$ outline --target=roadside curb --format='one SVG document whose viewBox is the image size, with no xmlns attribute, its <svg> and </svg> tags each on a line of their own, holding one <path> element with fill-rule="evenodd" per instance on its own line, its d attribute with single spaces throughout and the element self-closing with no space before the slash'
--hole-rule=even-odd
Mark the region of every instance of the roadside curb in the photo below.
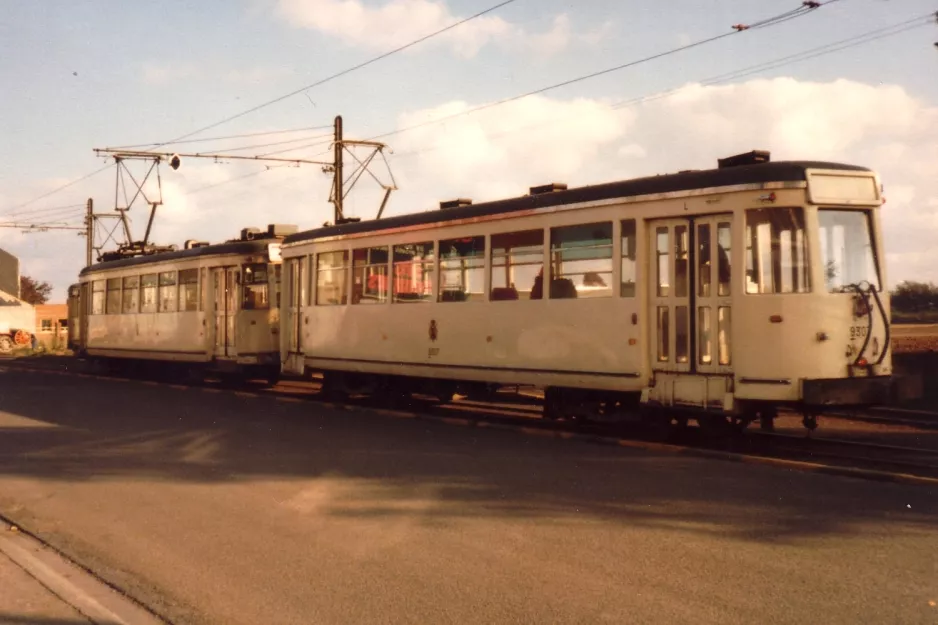
<svg viewBox="0 0 938 625">
<path fill-rule="evenodd" d="M 95 625 L 164 625 L 169 622 L 138 601 L 29 531 L 23 529 L 4 516 L 0 515 L 4 528 L 0 533 L 0 553 L 63 603 L 71 607 Z"/>
<path fill-rule="evenodd" d="M 326 401 L 320 404 L 333 409 L 351 412 L 364 412 L 396 418 L 416 419 L 463 427 L 475 427 L 517 432 L 524 435 L 577 441 L 633 449 L 764 466 L 873 481 L 928 486 L 938 486 L 938 478 L 901 473 L 817 463 L 799 460 L 758 456 L 733 452 L 685 447 L 668 443 L 624 439 L 611 436 L 552 430 L 518 424 L 494 422 L 459 416 L 438 416 L 388 408 L 371 408 L 341 404 Z M 18 365 L 16 369 L 23 371 L 69 375 L 99 379 L 129 381 L 124 378 L 114 378 L 73 371 L 54 370 Z M 296 398 L 284 398 L 265 393 L 231 391 L 235 396 L 244 397 L 269 398 L 276 401 L 303 401 Z M 183 386 L 149 381 L 140 381 L 149 386 L 170 386 L 174 388 L 189 389 Z M 203 391 L 221 394 L 227 392 L 223 389 L 203 388 Z"/>
</svg>

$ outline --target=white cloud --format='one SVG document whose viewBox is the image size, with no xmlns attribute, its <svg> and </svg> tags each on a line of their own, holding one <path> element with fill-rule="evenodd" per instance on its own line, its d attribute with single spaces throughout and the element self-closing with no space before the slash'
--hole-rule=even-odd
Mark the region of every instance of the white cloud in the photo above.
<svg viewBox="0 0 938 625">
<path fill-rule="evenodd" d="M 405 44 L 439 30 L 460 20 L 463 16 L 454 15 L 443 0 L 388 0 L 377 6 L 365 3 L 361 0 L 279 0 L 279 14 L 293 25 L 322 32 L 340 39 L 349 44 L 377 50 L 384 50 Z M 463 24 L 437 37 L 433 41 L 449 43 L 459 56 L 472 57 L 484 46 L 494 41 L 505 47 L 525 47 L 544 55 L 554 54 L 566 48 L 574 40 L 595 44 L 607 35 L 608 29 L 606 25 L 594 32 L 576 36 L 572 31 L 567 15 L 556 15 L 549 30 L 542 33 L 532 33 L 495 15 L 485 15 Z"/>
<path fill-rule="evenodd" d="M 938 107 L 924 103 L 898 87 L 870 85 L 843 80 L 815 83 L 782 78 L 715 87 L 692 85 L 671 97 L 617 110 L 607 101 L 589 99 L 559 100 L 543 96 L 532 97 L 393 136 L 388 139 L 396 154 L 389 158 L 401 190 L 392 196 L 386 215 L 435 210 L 440 200 L 471 196 L 476 202 L 526 194 L 529 186 L 562 181 L 575 186 L 694 168 L 712 168 L 719 157 L 754 149 L 770 149 L 774 159 L 836 160 L 872 167 L 881 173 L 888 201 L 882 210 L 890 283 L 905 279 L 938 280 L 933 233 L 938 231 Z M 153 240 L 180 244 L 189 238 L 219 241 L 236 236 L 241 227 L 293 222 L 308 230 L 331 218 L 331 206 L 327 203 L 329 179 L 315 168 L 283 168 L 240 179 L 262 168 L 258 164 L 227 165 L 188 161 L 179 171 L 163 175 L 165 205 L 158 212 Z M 3 242 L 32 263 L 58 255 L 75 269 L 61 278 L 64 286 L 75 277 L 82 241 L 70 234 L 61 238 L 75 240 L 68 252 L 53 246 L 34 251 L 46 235 L 27 237 L 10 233 Z M 399 128 L 464 111 L 480 104 L 459 101 L 399 115 Z M 378 195 L 373 184 L 351 194 L 346 213 L 368 219 L 376 214 Z M 108 197 L 109 180 L 104 177 L 98 198 Z M 133 216 L 138 230 L 145 226 L 143 210 Z"/>
<path fill-rule="evenodd" d="M 394 147 L 403 154 L 410 153 L 403 163 L 392 162 L 406 183 L 425 187 L 423 180 L 434 180 L 433 189 L 442 195 L 438 199 L 469 193 L 477 199 L 520 194 L 530 185 L 556 181 L 563 182 L 595 166 L 601 149 L 614 143 L 630 125 L 634 114 L 613 111 L 607 103 L 585 99 L 558 101 L 541 96 L 534 96 L 440 124 L 423 127 L 394 138 Z M 464 102 L 454 102 L 433 109 L 402 115 L 398 123 L 403 127 L 464 111 L 472 107 Z"/>
</svg>

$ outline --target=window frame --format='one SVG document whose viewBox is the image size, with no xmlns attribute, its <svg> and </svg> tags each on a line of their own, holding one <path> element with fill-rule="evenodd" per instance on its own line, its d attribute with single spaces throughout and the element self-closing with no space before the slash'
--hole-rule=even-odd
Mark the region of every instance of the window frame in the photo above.
<svg viewBox="0 0 938 625">
<path fill-rule="evenodd" d="M 827 266 L 830 262 L 831 250 L 827 249 L 827 244 L 822 233 L 828 226 L 822 223 L 822 214 L 842 213 L 862 215 L 866 228 L 866 232 L 869 242 L 871 256 L 868 260 L 872 263 L 872 268 L 877 284 L 872 284 L 868 279 L 864 280 L 879 292 L 883 291 L 882 267 L 876 234 L 873 211 L 867 208 L 834 206 L 817 207 L 819 263 L 824 292 L 831 294 L 845 293 L 842 286 L 838 289 L 833 288 L 828 277 Z"/>
<path fill-rule="evenodd" d="M 140 275 L 140 293 L 138 305 L 138 312 L 148 314 L 154 314 L 159 312 L 159 271 Z M 146 301 L 145 292 L 146 289 L 153 289 L 153 300 L 152 307 L 145 310 L 144 305 Z M 152 279 L 152 285 L 146 283 Z"/>
<path fill-rule="evenodd" d="M 551 286 L 548 294 L 550 299 L 607 299 L 615 296 L 614 280 L 615 276 L 615 231 L 613 219 L 591 222 L 549 227 L 550 281 Z M 571 232 L 578 230 L 599 229 L 608 229 L 608 243 L 595 243 L 579 245 L 574 243 L 589 241 L 606 241 L 606 238 L 579 239 L 554 241 L 561 238 L 564 231 Z M 569 276 L 580 276 L 582 281 L 581 286 L 585 288 L 592 286 L 586 284 L 586 278 L 592 274 L 602 282 L 604 275 L 606 280 L 600 287 L 601 291 L 583 291 L 583 296 L 576 282 Z M 598 270 L 564 271 L 562 265 L 584 262 L 606 262 L 606 267 Z M 589 255 L 584 258 L 575 258 L 567 260 L 563 258 L 565 252 L 584 252 L 592 254 L 599 250 L 608 251 L 602 256 Z M 560 280 L 568 281 L 574 291 L 564 291 L 561 286 L 566 287 L 567 283 Z"/>
<path fill-rule="evenodd" d="M 374 245 L 352 249 L 351 254 L 351 285 L 350 301 L 352 305 L 385 305 L 391 303 L 391 279 L 392 253 L 390 245 Z M 377 299 L 372 299 L 367 287 L 368 282 L 373 275 L 378 277 Z M 385 261 L 381 263 L 371 262 L 371 253 L 379 251 L 385 253 Z M 372 274 L 371 270 L 383 267 L 383 273 Z M 361 293 L 358 292 L 359 271 L 361 271 Z M 366 253 L 364 259 L 356 258 L 362 252 Z M 381 284 L 383 278 L 383 289 Z"/>
<path fill-rule="evenodd" d="M 178 312 L 177 308 L 178 298 L 178 276 L 176 270 L 158 271 L 157 312 L 162 313 L 173 313 Z M 164 289 L 169 289 L 170 287 L 173 291 L 171 297 L 164 298 Z M 172 302 L 172 309 L 165 309 L 164 302 Z"/>
<path fill-rule="evenodd" d="M 549 257 L 545 249 L 546 242 L 550 239 L 544 228 L 527 228 L 510 230 L 491 234 L 488 238 L 487 263 L 488 267 L 488 301 L 492 302 L 517 301 L 522 299 L 543 300 L 543 279 L 544 269 Z M 520 296 L 525 291 L 519 291 L 515 285 L 515 276 L 511 275 L 516 268 L 533 267 L 540 265 L 526 299 Z M 539 240 L 537 244 L 511 246 L 503 245 L 503 241 L 512 237 L 521 238 L 535 235 Z M 504 281 L 506 286 L 495 286 L 503 280 L 495 278 L 496 271 L 504 271 L 509 274 Z M 524 259 L 521 263 L 508 262 L 519 255 Z M 494 297 L 497 288 L 499 294 L 514 295 L 514 297 Z M 538 256 L 539 260 L 532 262 L 526 259 Z M 522 250 L 520 253 L 514 250 Z"/>
<path fill-rule="evenodd" d="M 199 268 L 180 269 L 177 274 L 177 312 L 198 312 L 199 306 Z M 195 292 L 191 302 L 188 300 L 188 294 L 193 285 Z"/>
<path fill-rule="evenodd" d="M 777 295 L 804 295 L 812 293 L 815 287 L 812 271 L 813 265 L 808 232 L 807 211 L 804 206 L 771 206 L 745 209 L 743 219 L 743 249 L 744 261 L 740 272 L 743 283 L 742 292 L 746 296 Z M 789 249 L 793 256 L 786 271 L 799 271 L 801 285 L 796 289 L 795 280 L 791 278 L 791 291 L 784 290 L 786 270 L 780 244 L 780 233 L 791 232 L 790 240 L 796 241 L 800 226 L 801 236 L 800 250 L 796 252 L 790 244 Z M 777 246 L 772 221 L 765 221 L 754 226 L 750 224 L 750 216 L 757 214 L 780 213 L 787 210 L 792 222 L 795 227 L 789 230 L 780 230 Z M 771 291 L 761 288 L 765 274 L 763 250 L 752 249 L 760 240 L 757 235 L 753 238 L 753 227 L 769 225 L 768 249 L 769 269 L 771 280 Z M 750 290 L 750 272 L 758 275 L 758 281 L 752 281 L 757 290 Z M 801 266 L 797 269 L 798 256 L 801 256 Z M 775 258 L 777 249 L 778 259 L 777 264 Z M 757 255 L 760 261 L 756 264 Z"/>
<path fill-rule="evenodd" d="M 638 243 L 638 224 L 635 218 L 619 220 L 619 244 L 618 248 L 619 260 L 619 291 L 618 295 L 620 298 L 633 299 L 638 296 L 639 282 Z M 631 264 L 631 274 L 633 278 L 631 283 L 624 282 L 626 271 L 626 261 Z M 626 224 L 630 224 L 630 238 L 626 237 Z M 626 244 L 628 240 L 628 255 L 626 251 Z"/>
<path fill-rule="evenodd" d="M 436 298 L 436 284 L 439 265 L 438 256 L 438 248 L 436 240 L 423 240 L 418 242 L 408 243 L 402 243 L 391 246 L 391 291 L 390 296 L 392 304 L 433 303 Z M 398 286 L 398 277 L 397 266 L 407 264 L 413 266 L 419 264 L 422 279 L 417 283 L 422 286 L 421 292 L 412 291 L 400 292 Z M 409 260 L 397 260 L 397 253 L 405 254 L 409 253 L 403 248 L 418 247 L 419 245 L 425 254 L 415 261 L 416 255 L 411 256 Z M 418 295 L 412 299 L 398 297 L 403 294 Z M 402 285 L 404 276 L 400 276 Z M 413 275 L 409 281 L 413 283 Z M 429 292 L 425 291 L 428 284 Z M 426 254 L 428 248 L 430 256 Z"/>
<path fill-rule="evenodd" d="M 348 249 L 323 252 L 316 253 L 316 271 L 315 306 L 343 306 L 348 305 L 349 295 L 349 265 L 350 255 Z M 321 298 L 325 284 L 319 278 L 326 272 L 341 272 L 339 276 L 340 280 L 334 280 L 329 283 L 340 284 L 337 300 L 324 302 Z M 323 268 L 323 260 L 327 258 L 331 260 L 335 258 L 342 258 L 339 265 L 330 264 Z"/>
<path fill-rule="evenodd" d="M 121 314 L 122 306 L 122 278 L 117 277 L 106 279 L 105 314 L 110 315 Z M 112 294 L 116 293 L 115 304 L 116 310 L 112 310 Z"/>
<path fill-rule="evenodd" d="M 271 300 L 272 290 L 272 269 L 274 265 L 264 262 L 244 263 L 240 268 L 241 279 L 239 283 L 240 287 L 240 310 L 269 310 L 272 304 Z M 258 291 L 263 293 L 263 301 L 259 305 L 248 298 Z M 255 278 L 262 274 L 258 267 L 263 267 L 263 279 Z M 247 305 L 250 300 L 251 306 Z"/>
<path fill-rule="evenodd" d="M 436 301 L 443 303 L 468 302 L 484 302 L 488 300 L 486 285 L 486 260 L 488 256 L 488 244 L 486 235 L 471 235 L 460 237 L 442 239 L 437 242 L 438 262 L 439 267 L 437 273 L 438 278 L 436 286 Z M 465 273 L 474 272 L 480 276 L 481 280 L 478 292 L 466 291 L 443 290 L 444 273 L 458 271 Z M 466 255 L 451 256 L 443 257 L 443 245 L 453 245 L 457 243 L 464 243 L 471 240 L 470 252 L 479 252 Z M 446 261 L 459 261 L 463 266 L 455 269 L 443 267 Z M 465 297 L 461 299 L 457 297 L 450 299 L 445 299 L 446 292 L 457 293 L 462 293 Z M 467 266 L 463 263 L 468 260 L 479 264 L 472 266 Z M 477 242 L 481 242 L 481 248 L 474 247 Z"/>
<path fill-rule="evenodd" d="M 121 314 L 135 314 L 139 312 L 140 306 L 140 275 L 134 275 L 132 276 L 126 276 L 122 278 L 122 287 L 123 291 L 122 296 Z M 128 307 L 127 305 L 128 295 L 134 306 Z M 127 308 L 133 308 L 130 310 Z"/>
</svg>

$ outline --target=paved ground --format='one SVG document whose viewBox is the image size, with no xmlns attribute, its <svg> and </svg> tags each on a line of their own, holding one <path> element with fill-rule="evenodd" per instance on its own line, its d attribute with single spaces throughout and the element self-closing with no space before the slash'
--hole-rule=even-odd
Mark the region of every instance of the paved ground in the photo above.
<svg viewBox="0 0 938 625">
<path fill-rule="evenodd" d="M 938 490 L 888 484 L 530 437 L 507 432 L 457 427 L 234 394 L 9 370 L 0 373 L 0 510 L 177 623 L 827 623 L 935 623 L 938 619 Z"/>
<path fill-rule="evenodd" d="M 46 588 L 4 555 L 0 553 L 0 625 L 89 625 L 90 621 L 86 619 L 76 610 Z"/>
</svg>

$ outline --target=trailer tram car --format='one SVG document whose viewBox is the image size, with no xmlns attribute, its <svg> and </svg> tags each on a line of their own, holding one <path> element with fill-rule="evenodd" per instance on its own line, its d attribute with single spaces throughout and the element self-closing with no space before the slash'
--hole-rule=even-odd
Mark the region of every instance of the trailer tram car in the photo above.
<svg viewBox="0 0 938 625">
<path fill-rule="evenodd" d="M 322 372 L 327 390 L 338 393 L 430 393 L 445 401 L 454 394 L 507 385 L 534 385 L 545 388 L 545 417 L 610 418 L 628 414 L 723 429 L 759 421 L 770 426 L 779 407 L 801 410 L 806 427 L 814 428 L 820 411 L 835 406 L 876 404 L 886 401 L 892 388 L 888 309 L 878 211 L 883 202 L 877 174 L 859 166 L 820 162 L 771 162 L 768 153 L 757 151 L 719 160 L 719 167 L 572 189 L 556 184 L 532 188 L 526 196 L 474 205 L 468 199 L 441 203 L 441 210 L 329 227 L 293 234 L 284 240 L 285 290 L 281 345 L 284 373 Z"/>
<path fill-rule="evenodd" d="M 194 376 L 214 373 L 228 379 L 264 378 L 274 383 L 280 375 L 279 344 L 280 247 L 284 236 L 297 231 L 296 226 L 270 225 L 265 233 L 255 228 L 243 229 L 240 238 L 216 245 L 188 240 L 183 249 L 110 260 L 87 267 L 80 274 L 80 290 L 73 295 L 80 301 L 74 349 L 82 355 L 116 369 L 152 368 Z"/>
</svg>

